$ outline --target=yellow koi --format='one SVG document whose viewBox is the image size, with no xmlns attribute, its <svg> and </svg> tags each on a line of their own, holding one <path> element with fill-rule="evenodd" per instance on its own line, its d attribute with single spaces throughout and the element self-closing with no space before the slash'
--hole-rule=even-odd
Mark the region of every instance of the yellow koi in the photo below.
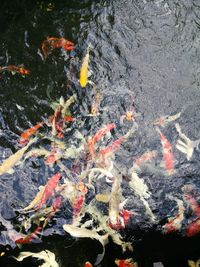
<svg viewBox="0 0 200 267">
<path fill-rule="evenodd" d="M 86 86 L 88 82 L 89 70 L 88 71 L 89 62 L 89 58 L 90 46 L 91 48 L 90 43 L 87 49 L 87 52 L 83 60 L 83 61 L 80 72 L 80 84 L 82 88 L 86 87 Z"/>
</svg>

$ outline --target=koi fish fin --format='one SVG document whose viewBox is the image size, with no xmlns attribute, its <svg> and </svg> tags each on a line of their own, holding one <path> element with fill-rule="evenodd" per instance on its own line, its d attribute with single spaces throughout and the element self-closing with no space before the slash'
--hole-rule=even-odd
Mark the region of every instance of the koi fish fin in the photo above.
<svg viewBox="0 0 200 267">
<path fill-rule="evenodd" d="M 103 260 L 105 253 L 105 247 L 103 247 L 103 252 L 100 254 L 98 254 L 95 262 L 94 265 L 99 265 L 99 263 Z"/>
<path fill-rule="evenodd" d="M 46 262 L 41 265 L 38 267 L 49 267 L 50 265 L 50 264 Z"/>
<path fill-rule="evenodd" d="M 103 259 L 105 254 L 105 246 L 108 242 L 108 238 L 109 234 L 104 234 L 106 235 L 101 236 L 101 239 L 99 239 L 100 243 L 101 243 L 103 248 L 103 252 L 100 254 L 98 254 L 95 262 L 94 265 L 98 265 Z"/>
<path fill-rule="evenodd" d="M 5 173 L 12 174 L 15 172 L 13 168 L 10 169 Z"/>
</svg>

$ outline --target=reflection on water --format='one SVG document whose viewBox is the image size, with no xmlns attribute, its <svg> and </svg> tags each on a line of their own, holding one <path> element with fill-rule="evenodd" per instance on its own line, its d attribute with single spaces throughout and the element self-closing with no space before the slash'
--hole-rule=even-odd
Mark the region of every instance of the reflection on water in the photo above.
<svg viewBox="0 0 200 267">
<path fill-rule="evenodd" d="M 31 71 L 30 76 L 24 77 L 17 74 L 5 73 L 0 73 L 0 156 L 2 161 L 14 152 L 19 149 L 18 140 L 20 133 L 46 118 L 53 113 L 49 103 L 58 100 L 62 95 L 66 98 L 75 92 L 78 96 L 78 103 L 70 110 L 74 116 L 85 120 L 85 133 L 93 133 L 103 125 L 112 122 L 118 123 L 120 117 L 129 109 L 136 111 L 139 130 L 122 148 L 119 166 L 125 174 L 136 156 L 142 154 L 148 149 L 156 149 L 160 144 L 152 123 L 156 119 L 162 116 L 182 112 L 179 122 L 182 127 L 183 132 L 193 140 L 199 139 L 199 102 L 200 98 L 199 81 L 199 66 L 200 52 L 199 48 L 200 32 L 199 28 L 200 18 L 200 5 L 198 0 L 168 0 L 91 1 L 60 1 L 56 2 L 40 1 L 34 2 L 18 1 L 2 4 L 1 19 L 0 66 L 12 65 L 23 66 Z M 2 176 L 2 181 L 0 187 L 1 213 L 7 220 L 16 216 L 15 209 L 21 208 L 34 197 L 39 185 L 44 184 L 52 171 L 42 165 L 40 160 L 36 159 L 26 165 L 26 169 L 18 169 L 14 174 Z M 192 162 L 187 162 L 181 154 L 176 151 L 175 155 L 177 160 L 176 165 L 179 171 L 175 176 L 166 179 L 158 174 L 149 176 L 148 167 L 142 175 L 152 189 L 152 202 L 161 222 L 172 210 L 167 194 L 171 193 L 180 196 L 183 185 L 193 183 L 199 191 L 198 167 L 199 154 L 197 152 Z M 139 253 L 134 255 L 143 266 L 150 266 L 155 259 L 160 257 L 166 260 L 165 266 L 186 266 L 187 259 L 183 258 L 183 262 L 176 262 L 178 255 L 173 255 L 173 249 L 179 244 L 175 235 L 171 249 L 167 239 L 163 241 L 165 256 L 157 244 L 161 240 L 154 233 L 154 237 L 149 233 L 138 246 Z M 96 256 L 88 254 L 85 243 L 76 243 L 71 247 L 72 242 L 57 238 L 53 239 L 49 237 L 50 241 L 44 242 L 47 249 L 54 250 L 61 258 L 62 266 L 80 266 L 86 260 L 94 261 Z M 94 117 L 86 117 L 90 110 L 93 92 L 87 87 L 88 92 L 83 91 L 79 85 L 78 78 L 81 61 L 90 42 L 93 48 L 90 54 L 90 64 L 93 72 L 90 79 L 94 81 L 101 94 L 100 111 L 100 116 Z M 63 37 L 76 43 L 75 53 L 67 53 L 61 49 L 54 51 L 45 61 L 41 56 L 41 44 L 48 36 Z M 115 246 L 110 245 L 102 266 L 110 266 L 119 252 Z M 177 134 L 174 127 L 169 126 L 164 131 L 174 145 Z M 188 244 L 185 240 L 181 253 L 188 253 L 188 257 L 200 253 L 192 244 L 190 251 L 186 250 Z M 149 239 L 157 240 L 155 247 L 157 254 L 150 249 Z M 144 222 L 141 227 L 142 218 L 137 223 L 140 229 L 148 229 L 149 225 Z M 10 260 L 3 266 L 13 266 L 16 262 Z M 134 236 L 138 241 L 141 237 L 135 229 Z M 76 258 L 78 249 L 80 257 L 72 262 L 69 258 Z M 133 234 L 129 229 L 128 235 L 132 239 Z M 146 260 L 142 259 L 141 254 L 146 256 Z M 93 243 L 87 242 L 92 249 Z M 27 263 L 18 263 L 20 267 Z M 32 261 L 33 266 L 39 266 Z M 66 252 L 62 247 L 67 247 Z M 127 254 L 127 258 L 133 255 Z M 126 133 L 123 129 L 121 134 Z M 96 250 L 100 249 L 97 244 Z"/>
</svg>

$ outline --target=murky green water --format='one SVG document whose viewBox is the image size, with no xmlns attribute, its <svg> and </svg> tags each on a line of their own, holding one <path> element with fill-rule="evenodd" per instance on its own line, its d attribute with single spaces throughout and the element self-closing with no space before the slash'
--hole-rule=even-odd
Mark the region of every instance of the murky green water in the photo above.
<svg viewBox="0 0 200 267">
<path fill-rule="evenodd" d="M 126 111 L 135 108 L 137 115 L 136 120 L 140 130 L 123 145 L 118 160 L 119 169 L 126 175 L 136 156 L 150 150 L 159 148 L 160 143 L 151 122 L 162 116 L 181 112 L 180 123 L 184 133 L 193 140 L 200 138 L 199 116 L 200 86 L 200 4 L 198 0 L 163 0 L 63 1 L 43 1 L 15 1 L 15 3 L 3 3 L 0 12 L 0 66 L 22 64 L 31 71 L 30 75 L 24 78 L 18 74 L 0 73 L 0 156 L 2 160 L 19 149 L 18 139 L 21 132 L 52 115 L 51 102 L 57 100 L 63 95 L 66 99 L 74 93 L 78 94 L 78 102 L 71 110 L 74 116 L 85 122 L 83 131 L 88 134 L 92 134 L 103 125 L 112 122 L 119 126 L 119 119 Z M 187 258 L 197 259 L 200 254 L 197 244 L 198 237 L 187 239 L 181 238 L 182 232 L 177 236 L 163 237 L 153 231 L 161 231 L 160 226 L 150 225 L 142 214 L 131 221 L 131 225 L 124 234 L 128 240 L 137 240 L 136 252 L 122 255 L 125 259 L 133 256 L 141 266 L 152 266 L 153 262 L 162 261 L 165 266 L 187 266 Z M 141 175 L 151 188 L 152 196 L 151 203 L 160 223 L 173 211 L 172 204 L 167 197 L 170 193 L 180 198 L 184 184 L 193 184 L 197 191 L 197 197 L 200 193 L 199 170 L 199 154 L 196 150 L 193 160 L 188 162 L 183 155 L 175 151 L 177 174 L 167 178 L 156 172 L 149 174 L 148 170 Z M 14 174 L 1 176 L 0 193 L 0 208 L 2 216 L 7 220 L 16 217 L 16 210 L 23 207 L 33 199 L 39 186 L 44 184 L 55 169 L 46 167 L 36 159 L 27 163 L 25 167 L 16 170 Z M 64 237 L 57 236 L 44 238 L 44 244 L 25 246 L 23 250 L 37 250 L 45 248 L 55 252 L 60 262 L 60 266 L 82 266 L 87 259 L 93 262 L 101 247 L 90 240 L 75 242 L 69 235 Z M 87 117 L 91 107 L 91 101 L 94 94 L 91 85 L 83 91 L 78 81 L 81 62 L 89 43 L 92 44 L 90 65 L 93 72 L 91 78 L 101 92 L 100 117 Z M 67 53 L 61 49 L 56 50 L 44 61 L 41 56 L 41 44 L 48 36 L 63 37 L 74 42 L 76 46 L 74 53 Z M 113 261 L 122 252 L 116 245 L 109 245 L 102 266 L 116 266 Z M 174 128 L 170 126 L 163 131 L 174 146 L 177 139 L 177 134 Z M 2 257 L 2 266 L 13 266 L 17 264 L 13 259 Z M 39 266 L 36 262 L 28 260 L 18 264 L 18 266 Z M 126 125 L 115 135 L 126 134 Z M 0 243 L 4 246 L 8 241 L 1 238 Z M 136 203 L 136 210 L 140 212 L 140 205 Z M 96 248 L 92 251 L 95 244 Z"/>
</svg>

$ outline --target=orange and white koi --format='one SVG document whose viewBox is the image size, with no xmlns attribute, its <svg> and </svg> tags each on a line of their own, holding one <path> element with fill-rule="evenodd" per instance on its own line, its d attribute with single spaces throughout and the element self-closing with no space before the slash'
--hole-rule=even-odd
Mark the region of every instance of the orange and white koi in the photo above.
<svg viewBox="0 0 200 267">
<path fill-rule="evenodd" d="M 27 143 L 31 136 L 37 132 L 39 128 L 41 128 L 43 126 L 44 122 L 41 122 L 32 127 L 27 130 L 20 135 L 20 138 L 19 143 L 22 144 Z"/>
<path fill-rule="evenodd" d="M 157 153 L 154 149 L 153 151 L 147 151 L 139 157 L 137 158 L 136 159 L 133 166 L 134 170 L 136 168 L 138 168 L 144 163 L 148 161 L 150 161 L 154 158 L 156 157 Z"/>
<path fill-rule="evenodd" d="M 39 203 L 36 207 L 36 209 L 40 209 L 53 194 L 56 187 L 57 187 L 58 183 L 61 178 L 61 174 L 59 173 L 56 174 L 50 178 L 50 179 L 45 186 L 44 190 Z"/>
<path fill-rule="evenodd" d="M 80 72 L 80 79 L 79 79 L 81 87 L 83 88 L 86 87 L 87 83 L 88 83 L 89 69 L 89 54 L 91 46 L 89 43 L 86 54 L 83 60 Z"/>
<path fill-rule="evenodd" d="M 25 75 L 29 75 L 30 73 L 30 71 L 29 70 L 22 67 L 18 67 L 14 65 L 10 65 L 8 66 L 0 67 L 0 72 L 7 71 L 11 72 L 13 74 L 20 73 L 18 74 Z"/>
<path fill-rule="evenodd" d="M 157 125 L 163 127 L 170 122 L 177 120 L 181 115 L 181 112 L 178 113 L 174 115 L 170 116 L 169 115 L 161 117 L 162 118 L 156 119 L 153 123 L 153 125 Z"/>
<path fill-rule="evenodd" d="M 64 38 L 61 38 L 49 37 L 42 43 L 41 48 L 45 59 L 46 59 L 53 49 L 59 48 L 63 48 L 65 50 L 70 51 L 74 50 L 74 43 L 71 42 Z"/>
<path fill-rule="evenodd" d="M 183 204 L 183 201 L 175 197 L 171 197 L 171 195 L 169 198 L 176 201 L 178 206 L 178 214 L 174 217 L 172 217 L 168 218 L 168 222 L 162 227 L 165 233 L 167 233 L 167 234 L 175 231 L 180 230 L 180 229 L 182 225 L 182 221 L 184 220 L 184 216 L 185 208 Z"/>
<path fill-rule="evenodd" d="M 115 260 L 115 264 L 119 267 L 137 267 L 137 264 L 133 262 L 134 261 L 130 258 L 131 259 L 117 259 Z"/>
<path fill-rule="evenodd" d="M 169 175 L 173 174 L 175 170 L 174 169 L 174 157 L 173 153 L 172 146 L 166 137 L 160 130 L 158 127 L 156 129 L 160 135 L 162 147 L 163 149 L 163 158 L 165 166 L 165 169 L 168 175 Z"/>
<path fill-rule="evenodd" d="M 26 151 L 29 147 L 31 145 L 37 140 L 36 136 L 34 139 L 30 140 L 28 144 L 24 147 L 19 150 L 14 154 L 10 156 L 10 157 L 3 161 L 3 162 L 0 166 L 0 175 L 1 175 L 7 172 L 12 172 L 12 168 L 20 161 Z"/>
</svg>

